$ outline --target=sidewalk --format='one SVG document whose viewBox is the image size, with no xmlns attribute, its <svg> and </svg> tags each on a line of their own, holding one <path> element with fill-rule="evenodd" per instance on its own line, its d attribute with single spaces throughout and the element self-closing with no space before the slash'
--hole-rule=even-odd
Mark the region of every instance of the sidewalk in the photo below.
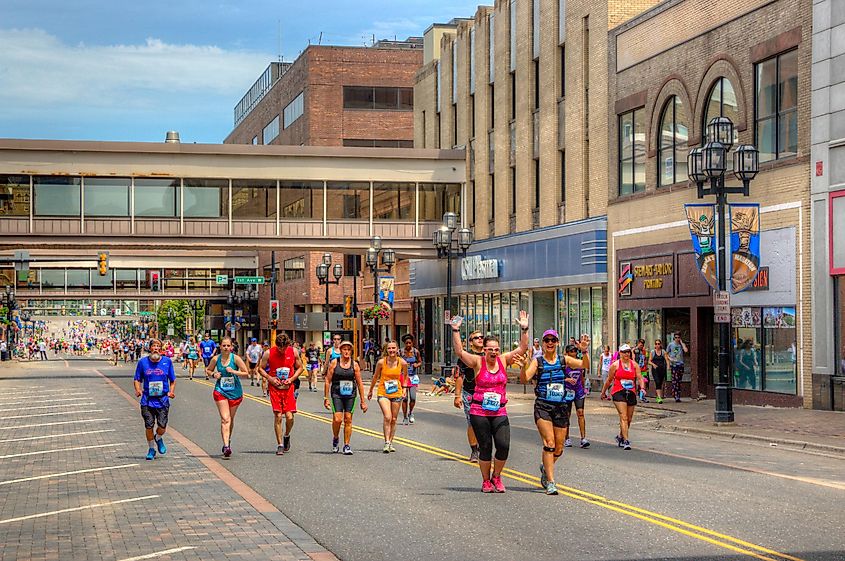
<svg viewBox="0 0 845 561">
<path fill-rule="evenodd" d="M 782 408 L 740 405 L 734 405 L 735 420 L 733 424 L 716 424 L 714 420 L 715 402 L 711 400 L 694 401 L 686 398 L 680 403 L 669 400 L 658 406 L 651 397 L 648 403 L 638 405 L 635 421 L 637 428 L 693 434 L 733 440 L 745 440 L 792 449 L 798 449 L 845 457 L 845 412 L 811 410 L 800 408 Z M 593 391 L 588 397 L 586 406 L 588 414 L 616 414 L 612 402 L 599 400 L 598 392 Z M 521 384 L 508 384 L 508 397 L 514 399 L 534 399 L 533 386 L 528 386 L 525 395 Z"/>
<path fill-rule="evenodd" d="M 126 561 L 150 558 L 220 560 L 243 559 L 273 559 L 287 561 L 337 561 L 335 557 L 273 506 L 188 439 L 170 428 L 165 438 L 168 454 L 146 462 L 141 420 L 136 403 L 110 381 L 94 373 L 76 370 L 44 380 L 44 370 L 35 365 L 0 372 L 4 414 L 0 421 L 0 494 L 0 559 Z"/>
</svg>

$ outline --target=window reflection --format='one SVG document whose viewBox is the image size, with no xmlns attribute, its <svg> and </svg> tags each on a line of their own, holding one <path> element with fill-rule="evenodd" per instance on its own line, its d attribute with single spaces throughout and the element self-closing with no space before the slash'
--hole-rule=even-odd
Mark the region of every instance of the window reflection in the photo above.
<svg viewBox="0 0 845 561">
<path fill-rule="evenodd" d="M 367 219 L 369 215 L 369 182 L 341 182 L 333 181 L 327 183 L 326 215 L 328 219 Z"/>
<path fill-rule="evenodd" d="M 189 218 L 219 218 L 228 216 L 228 181 L 223 179 L 192 179 L 183 180 L 184 200 L 184 217 Z"/>
<path fill-rule="evenodd" d="M 419 221 L 441 221 L 444 213 L 448 211 L 460 214 L 461 200 L 461 185 L 450 183 L 446 184 L 438 183 L 421 183 L 418 185 L 419 195 Z"/>
<path fill-rule="evenodd" d="M 373 219 L 414 221 L 414 197 L 415 185 L 411 183 L 373 183 Z"/>
<path fill-rule="evenodd" d="M 323 183 L 318 181 L 280 181 L 280 218 L 285 219 L 299 218 L 312 219 L 323 219 Z"/>
<path fill-rule="evenodd" d="M 236 179 L 232 181 L 232 219 L 237 220 L 274 218 L 276 214 L 276 181 Z"/>
<path fill-rule="evenodd" d="M 0 175 L 0 216 L 17 216 L 24 217 L 29 216 L 30 208 L 30 178 L 26 175 Z"/>
</svg>

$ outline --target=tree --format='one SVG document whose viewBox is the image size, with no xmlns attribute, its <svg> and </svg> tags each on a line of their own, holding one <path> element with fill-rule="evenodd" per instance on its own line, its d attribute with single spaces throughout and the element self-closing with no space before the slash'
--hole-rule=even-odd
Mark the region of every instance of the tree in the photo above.
<svg viewBox="0 0 845 561">
<path fill-rule="evenodd" d="M 182 338 L 186 335 L 187 318 L 190 317 L 193 319 L 194 315 L 193 305 L 195 301 L 179 300 L 167 300 L 162 302 L 158 309 L 157 316 L 158 330 L 161 337 L 163 338 L 167 336 L 167 330 L 169 325 L 174 326 L 174 332 L 177 337 Z M 196 325 L 202 325 L 203 320 L 205 313 L 205 307 L 201 306 L 196 312 L 197 323 L 194 328 L 196 331 Z"/>
</svg>

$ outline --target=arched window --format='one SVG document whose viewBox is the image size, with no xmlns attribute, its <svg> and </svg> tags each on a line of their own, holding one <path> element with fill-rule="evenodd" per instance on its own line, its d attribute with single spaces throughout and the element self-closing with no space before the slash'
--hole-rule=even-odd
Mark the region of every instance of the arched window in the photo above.
<svg viewBox="0 0 845 561">
<path fill-rule="evenodd" d="M 665 105 L 661 116 L 658 143 L 658 170 L 659 186 L 671 185 L 678 182 L 686 181 L 687 175 L 688 127 L 681 99 L 677 96 L 672 96 Z"/>
<path fill-rule="evenodd" d="M 736 144 L 738 139 L 738 132 L 736 127 L 739 123 L 741 118 L 735 91 L 730 81 L 724 77 L 720 77 L 713 85 L 707 97 L 706 109 L 702 126 L 702 140 L 706 143 L 707 125 L 712 118 L 719 117 L 728 117 L 734 124 L 734 144 Z"/>
</svg>

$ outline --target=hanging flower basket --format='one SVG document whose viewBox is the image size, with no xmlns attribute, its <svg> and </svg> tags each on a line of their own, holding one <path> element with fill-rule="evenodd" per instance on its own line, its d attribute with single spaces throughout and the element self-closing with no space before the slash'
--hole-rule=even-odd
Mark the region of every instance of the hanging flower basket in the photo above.
<svg viewBox="0 0 845 561">
<path fill-rule="evenodd" d="M 376 319 L 383 320 L 390 318 L 390 310 L 382 306 L 371 306 L 373 307 L 364 308 L 362 311 L 363 318 L 367 320 L 372 320 Z"/>
</svg>

